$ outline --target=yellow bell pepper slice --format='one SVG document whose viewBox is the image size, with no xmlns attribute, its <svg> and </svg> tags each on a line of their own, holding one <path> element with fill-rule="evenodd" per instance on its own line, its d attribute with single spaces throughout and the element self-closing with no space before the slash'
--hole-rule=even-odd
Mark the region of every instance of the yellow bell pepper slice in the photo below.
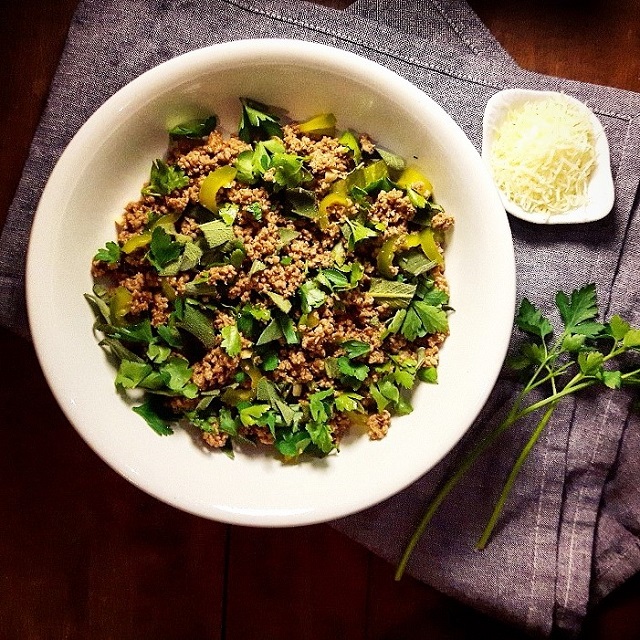
<svg viewBox="0 0 640 640">
<path fill-rule="evenodd" d="M 418 233 L 420 240 L 420 245 L 426 257 L 440 266 L 443 262 L 443 258 L 438 247 L 432 230 L 427 228 Z"/>
<path fill-rule="evenodd" d="M 227 165 L 218 168 L 207 175 L 201 184 L 199 195 L 199 201 L 201 205 L 215 213 L 218 211 L 217 195 L 221 188 L 230 186 L 231 182 L 234 180 L 238 170 L 234 167 Z"/>
<path fill-rule="evenodd" d="M 345 146 L 351 150 L 353 154 L 353 158 L 356 165 L 360 164 L 362 160 L 362 155 L 360 146 L 359 142 L 353 132 L 348 130 L 343 132 L 339 139 L 339 143 Z"/>
<path fill-rule="evenodd" d="M 152 235 L 151 231 L 144 231 L 136 235 L 132 236 L 126 240 L 121 249 L 123 253 L 130 254 L 136 250 L 145 247 L 149 245 L 151 241 Z"/>
<path fill-rule="evenodd" d="M 302 133 L 314 135 L 334 135 L 336 124 L 336 118 L 334 114 L 330 113 L 324 113 L 315 116 L 297 126 Z"/>
<path fill-rule="evenodd" d="M 320 229 L 325 230 L 329 224 L 328 213 L 328 208 L 333 205 L 338 204 L 346 207 L 350 205 L 350 201 L 345 194 L 338 192 L 331 192 L 323 197 L 318 206 L 318 215 L 316 220 Z"/>
<path fill-rule="evenodd" d="M 252 389 L 235 389 L 227 388 L 222 394 L 220 398 L 227 406 L 235 407 L 242 402 L 250 401 L 255 398 L 255 391 Z"/>
<path fill-rule="evenodd" d="M 393 278 L 395 275 L 393 267 L 393 263 L 396 252 L 407 237 L 403 234 L 389 237 L 383 244 L 376 258 L 377 264 L 377 268 L 380 274 L 388 278 Z"/>
<path fill-rule="evenodd" d="M 251 381 L 251 389 L 255 391 L 259 382 L 264 376 L 260 371 L 255 365 L 251 363 L 246 361 L 242 361 L 241 366 L 244 372 L 244 373 L 248 375 Z"/>
<path fill-rule="evenodd" d="M 433 191 L 433 187 L 430 181 L 418 170 L 414 167 L 408 166 L 403 171 L 396 182 L 397 185 L 405 189 L 412 189 L 427 199 L 430 197 Z"/>
<path fill-rule="evenodd" d="M 124 319 L 130 310 L 133 296 L 129 290 L 122 286 L 118 286 L 114 292 L 109 304 L 110 318 L 112 325 L 117 326 L 122 326 L 124 323 Z"/>
<path fill-rule="evenodd" d="M 364 187 L 365 188 L 388 176 L 388 165 L 382 160 L 377 160 L 369 164 L 364 166 L 362 170 Z"/>
<path fill-rule="evenodd" d="M 150 227 L 151 232 L 157 227 L 162 227 L 169 233 L 175 233 L 175 224 L 180 217 L 181 213 L 177 212 L 172 212 L 172 213 L 161 215 Z"/>
</svg>

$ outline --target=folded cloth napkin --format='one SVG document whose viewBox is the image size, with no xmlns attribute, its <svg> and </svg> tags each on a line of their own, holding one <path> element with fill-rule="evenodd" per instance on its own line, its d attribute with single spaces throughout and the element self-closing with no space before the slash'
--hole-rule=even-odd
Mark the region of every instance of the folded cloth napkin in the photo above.
<svg viewBox="0 0 640 640">
<path fill-rule="evenodd" d="M 595 485 L 595 492 L 591 500 L 584 497 L 591 488 L 584 483 L 580 470 L 587 459 L 584 453 L 575 468 L 567 466 L 564 492 L 567 498 L 560 517 L 556 573 L 551 572 L 547 592 L 540 590 L 540 577 L 537 591 L 550 599 L 548 588 L 556 581 L 554 615 L 556 629 L 577 630 L 588 603 L 592 606 L 640 569 L 640 504 L 637 487 L 637 461 L 640 450 L 640 435 L 638 430 L 624 424 L 626 411 L 620 415 L 620 423 L 623 427 L 616 460 L 609 470 L 609 476 L 601 493 L 599 479 Z M 494 37 L 464 2 L 442 2 L 438 0 L 358 0 L 346 10 L 432 42 L 437 39 L 444 46 L 451 45 L 483 57 L 494 66 L 501 57 L 501 65 L 515 64 Z M 623 307 L 614 307 L 612 296 L 607 307 L 610 312 L 630 313 L 635 304 L 632 290 L 639 280 L 619 278 L 615 284 L 619 290 L 617 301 L 628 301 Z M 629 265 L 625 273 L 632 274 L 632 265 L 637 263 L 638 253 L 637 242 L 625 243 L 619 259 Z M 585 500 L 590 500 L 592 506 L 585 527 L 578 526 Z M 573 426 L 573 443 L 585 433 Z M 618 436 L 607 433 L 613 447 Z M 615 103 L 616 92 L 611 90 L 611 103 Z M 616 144 L 616 138 L 608 132 L 610 142 Z M 628 153 L 633 153 L 635 146 L 626 146 Z M 594 441 L 591 434 L 586 443 Z M 576 563 L 577 554 L 582 561 Z M 626 233 L 633 233 L 630 226 Z"/>
<path fill-rule="evenodd" d="M 513 86 L 559 90 L 585 101 L 601 119 L 610 143 L 616 191 L 615 209 L 603 221 L 581 226 L 538 226 L 511 219 L 516 255 L 519 296 L 525 295 L 550 314 L 554 293 L 595 281 L 601 307 L 640 325 L 636 270 L 640 249 L 640 221 L 635 200 L 640 166 L 639 95 L 526 72 L 512 62 L 463 0 L 359 1 L 347 12 L 278 0 L 209 0 L 82 0 L 74 17 L 57 74 L 0 241 L 0 323 L 20 333 L 27 334 L 24 298 L 24 259 L 31 221 L 43 186 L 59 155 L 86 118 L 110 95 L 145 70 L 173 56 L 204 45 L 251 37 L 290 37 L 326 43 L 365 56 L 399 73 L 438 101 L 480 148 L 482 113 L 488 99 L 499 89 Z M 602 393 L 563 406 L 525 465 L 493 540 L 484 553 L 472 549 L 507 471 L 532 425 L 524 424 L 505 435 L 498 449 L 483 458 L 445 504 L 412 558 L 408 571 L 437 588 L 537 634 L 576 634 L 588 607 L 640 568 L 640 499 L 633 485 L 633 472 L 640 448 L 637 417 L 629 414 L 627 395 Z M 394 563 L 398 558 L 435 485 L 475 438 L 496 420 L 513 394 L 513 384 L 502 376 L 476 424 L 455 450 L 437 468 L 396 496 L 364 512 L 334 522 L 334 526 Z"/>
</svg>

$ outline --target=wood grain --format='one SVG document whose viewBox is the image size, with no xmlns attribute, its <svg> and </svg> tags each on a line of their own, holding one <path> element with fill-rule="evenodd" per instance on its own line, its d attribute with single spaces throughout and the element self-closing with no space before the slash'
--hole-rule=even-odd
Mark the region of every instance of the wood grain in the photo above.
<svg viewBox="0 0 640 640">
<path fill-rule="evenodd" d="M 2 439 L 0 453 L 0 639 L 150 638 L 181 639 L 305 638 L 310 640 L 343 637 L 367 640 L 459 639 L 492 637 L 516 640 L 525 636 L 409 578 L 395 584 L 392 567 L 326 525 L 283 530 L 263 530 L 221 525 L 177 511 L 142 493 L 107 467 L 79 438 L 57 406 L 46 385 L 31 345 L 0 329 L 0 395 Z M 530 70 L 640 91 L 640 4 L 633 0 L 575 2 L 555 0 L 469 0 L 472 6 L 518 63 Z M 0 127 L 0 168 L 0 224 L 17 186 L 77 0 L 4 0 L 0 28 Z M 640 636 L 640 578 L 634 578 L 591 614 L 584 633 L 584 639 L 631 639 Z M 319 3 L 341 9 L 347 0 L 323 0 Z"/>
</svg>

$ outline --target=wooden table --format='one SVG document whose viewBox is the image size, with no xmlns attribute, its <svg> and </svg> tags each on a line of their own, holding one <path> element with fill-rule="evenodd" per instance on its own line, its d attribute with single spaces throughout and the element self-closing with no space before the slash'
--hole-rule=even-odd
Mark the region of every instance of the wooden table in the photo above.
<svg viewBox="0 0 640 640">
<path fill-rule="evenodd" d="M 30 344 L 0 330 L 1 484 L 0 491 L 0 639 L 106 638 L 317 639 L 520 638 L 525 636 L 468 608 L 409 578 L 395 584 L 392 567 L 326 525 L 281 530 L 258 530 L 220 524 L 182 513 L 149 497 L 118 476 L 95 455 L 68 424 L 48 390 Z M 536 71 L 640 91 L 640 4 L 633 0 L 618 0 L 614 3 L 540 0 L 470 0 L 471 5 L 521 66 Z M 13 196 L 77 0 L 5 0 L 0 31 L 0 109 L 2 132 L 0 139 L 0 224 Z M 597 608 L 587 622 L 584 638 L 640 638 L 640 578 L 635 578 Z M 346 7 L 348 0 L 324 0 L 333 7 Z"/>
</svg>

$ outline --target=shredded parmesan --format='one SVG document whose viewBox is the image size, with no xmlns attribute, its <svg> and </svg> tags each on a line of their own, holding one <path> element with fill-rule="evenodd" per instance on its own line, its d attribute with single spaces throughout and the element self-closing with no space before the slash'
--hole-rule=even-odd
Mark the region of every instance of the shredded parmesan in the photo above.
<svg viewBox="0 0 640 640">
<path fill-rule="evenodd" d="M 498 125 L 491 150 L 490 163 L 496 185 L 511 201 L 529 213 L 562 213 L 585 205 L 587 201 L 587 186 L 596 162 L 594 143 L 594 134 L 587 111 L 558 95 L 540 100 L 527 102 L 508 111 L 502 122 Z"/>
</svg>

